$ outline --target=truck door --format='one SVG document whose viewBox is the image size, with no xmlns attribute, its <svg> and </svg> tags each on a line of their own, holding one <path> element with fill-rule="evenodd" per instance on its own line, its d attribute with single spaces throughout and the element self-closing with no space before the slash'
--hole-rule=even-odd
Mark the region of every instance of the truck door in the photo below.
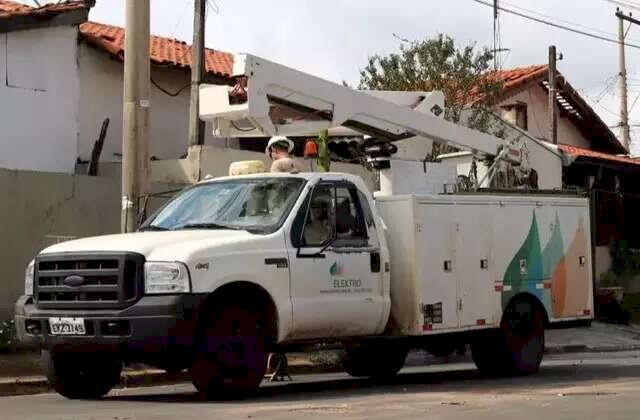
<svg viewBox="0 0 640 420">
<path fill-rule="evenodd" d="M 291 241 L 296 249 L 291 256 L 291 296 L 293 308 L 293 339 L 355 336 L 373 334 L 379 331 L 385 306 L 383 295 L 383 271 L 381 267 L 380 246 L 373 217 L 367 201 L 355 186 L 348 182 L 322 182 L 316 186 L 297 216 L 292 228 Z"/>
</svg>

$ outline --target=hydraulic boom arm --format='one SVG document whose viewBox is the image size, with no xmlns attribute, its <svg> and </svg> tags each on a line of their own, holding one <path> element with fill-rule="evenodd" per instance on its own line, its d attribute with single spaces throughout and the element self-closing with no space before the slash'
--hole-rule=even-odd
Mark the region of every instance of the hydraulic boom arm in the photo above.
<svg viewBox="0 0 640 420">
<path fill-rule="evenodd" d="M 499 146 L 505 143 L 498 138 L 447 121 L 435 115 L 443 110 L 436 107 L 429 112 L 422 112 L 361 91 L 355 90 L 249 54 L 236 55 L 232 74 L 247 82 L 239 89 L 230 90 L 227 86 L 204 85 L 201 89 L 200 117 L 206 121 L 213 121 L 216 135 L 232 137 L 246 137 L 269 136 L 277 134 L 295 136 L 316 135 L 326 128 L 339 135 L 340 130 L 345 132 L 371 136 L 383 141 L 395 141 L 418 136 L 446 143 L 460 148 L 492 155 L 497 155 Z M 277 108 L 285 109 L 294 113 L 297 118 L 281 118 L 273 110 Z"/>
</svg>

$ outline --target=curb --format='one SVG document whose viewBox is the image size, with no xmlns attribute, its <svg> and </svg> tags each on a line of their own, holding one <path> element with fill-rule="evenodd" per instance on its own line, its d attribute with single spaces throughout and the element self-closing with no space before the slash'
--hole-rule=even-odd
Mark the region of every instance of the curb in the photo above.
<svg viewBox="0 0 640 420">
<path fill-rule="evenodd" d="M 114 389 L 134 388 L 183 383 L 187 383 L 191 381 L 190 377 L 187 371 L 171 374 L 161 370 L 153 369 L 123 372 L 120 382 Z M 51 388 L 44 377 L 38 376 L 28 377 L 0 379 L 0 397 L 9 396 L 30 395 L 50 392 Z M 544 354 L 595 353 L 632 351 L 640 350 L 640 344 L 634 345 L 601 346 L 591 347 L 584 345 L 568 345 L 547 347 Z M 341 365 L 317 365 L 303 362 L 289 365 L 289 373 L 293 375 L 330 373 L 341 372 Z M 429 365 L 419 358 L 407 359 L 406 367 L 413 367 Z M 470 356 L 462 356 L 460 362 L 471 362 Z"/>
<path fill-rule="evenodd" d="M 584 345 L 570 345 L 547 347 L 545 350 L 545 354 L 553 354 L 576 353 L 582 352 L 587 353 L 597 353 L 614 352 L 635 351 L 640 350 L 640 344 L 631 344 L 629 345 L 598 346 L 591 347 Z"/>
<path fill-rule="evenodd" d="M 189 383 L 191 378 L 187 371 L 176 373 L 168 373 L 162 370 L 150 369 L 144 369 L 146 370 L 123 372 L 119 384 L 113 389 L 120 389 L 144 387 L 185 383 Z M 39 376 L 15 378 L 0 379 L 0 397 L 11 396 L 30 395 L 44 393 L 52 391 L 45 377 Z M 295 364 L 289 366 L 289 372 L 291 375 L 312 374 L 341 372 L 341 366 L 320 366 L 307 363 Z"/>
</svg>

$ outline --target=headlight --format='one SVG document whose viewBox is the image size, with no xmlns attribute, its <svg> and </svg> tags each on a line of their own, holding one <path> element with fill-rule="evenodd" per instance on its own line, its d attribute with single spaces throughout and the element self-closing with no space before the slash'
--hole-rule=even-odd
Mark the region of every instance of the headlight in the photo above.
<svg viewBox="0 0 640 420">
<path fill-rule="evenodd" d="M 144 267 L 145 269 L 145 294 L 166 294 L 187 293 L 191 291 L 190 280 L 187 267 L 183 263 L 169 262 L 146 262 Z"/>
<path fill-rule="evenodd" d="M 25 287 L 24 292 L 26 296 L 33 296 L 34 290 L 34 272 L 35 262 L 33 259 L 28 265 L 25 271 Z"/>
</svg>

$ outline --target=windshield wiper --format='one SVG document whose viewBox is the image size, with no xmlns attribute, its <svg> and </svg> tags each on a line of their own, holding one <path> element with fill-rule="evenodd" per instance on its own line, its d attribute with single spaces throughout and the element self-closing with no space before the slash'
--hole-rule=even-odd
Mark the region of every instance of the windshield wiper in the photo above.
<svg viewBox="0 0 640 420">
<path fill-rule="evenodd" d="M 221 224 L 215 223 L 191 223 L 176 227 L 174 230 L 191 229 L 223 229 L 238 230 L 242 229 L 239 227 Z"/>
<path fill-rule="evenodd" d="M 138 230 L 141 232 L 148 231 L 167 231 L 171 229 L 165 227 L 153 225 L 149 225 L 147 226 L 142 227 Z"/>
</svg>

